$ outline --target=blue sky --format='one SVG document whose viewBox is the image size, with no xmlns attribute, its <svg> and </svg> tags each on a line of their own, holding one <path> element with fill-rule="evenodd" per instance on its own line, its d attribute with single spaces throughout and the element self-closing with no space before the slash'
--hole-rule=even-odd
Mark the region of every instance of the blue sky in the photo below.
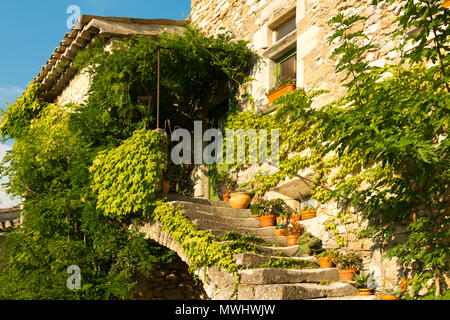
<svg viewBox="0 0 450 320">
<path fill-rule="evenodd" d="M 42 0 L 38 1 L 26 0 L 1 0 L 0 5 L 0 39 L 1 43 L 0 58 L 0 105 L 3 109 L 6 103 L 10 103 L 19 97 L 28 84 L 39 72 L 68 30 L 67 21 L 74 12 L 67 13 L 68 7 L 74 5 L 80 8 L 81 14 L 156 19 L 161 18 L 183 20 L 190 14 L 190 0 L 70 0 Z M 0 207 L 6 207 L 17 202 L 12 202 L 0 189 Z M 11 146 L 11 142 L 0 146 L 0 159 Z"/>
</svg>

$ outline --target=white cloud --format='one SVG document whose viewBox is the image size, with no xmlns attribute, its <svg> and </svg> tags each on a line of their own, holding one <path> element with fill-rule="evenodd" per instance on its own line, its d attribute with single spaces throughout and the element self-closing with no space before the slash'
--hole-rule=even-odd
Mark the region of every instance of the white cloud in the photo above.
<svg viewBox="0 0 450 320">
<path fill-rule="evenodd" d="M 7 86 L 5 87 L 0 87 L 0 106 L 4 106 L 6 102 L 10 103 L 14 102 L 14 100 L 21 96 L 24 91 L 25 90 L 21 88 L 16 86 Z"/>
</svg>

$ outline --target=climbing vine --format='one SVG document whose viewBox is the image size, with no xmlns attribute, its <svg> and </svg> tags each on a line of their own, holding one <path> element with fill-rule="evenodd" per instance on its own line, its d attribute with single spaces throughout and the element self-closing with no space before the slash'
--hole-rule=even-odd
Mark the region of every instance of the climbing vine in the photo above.
<svg viewBox="0 0 450 320">
<path fill-rule="evenodd" d="M 336 225 L 347 223 L 347 209 L 356 212 L 368 225 L 358 236 L 371 237 L 387 249 L 386 258 L 396 257 L 406 271 L 413 269 L 414 283 L 411 295 L 415 296 L 430 278 L 434 280 L 434 289 L 430 292 L 438 296 L 443 285 L 450 286 L 447 274 L 449 267 L 449 187 L 450 173 L 448 164 L 449 152 L 448 130 L 449 122 L 448 64 L 449 60 L 448 33 L 448 11 L 442 7 L 440 1 L 406 1 L 402 7 L 404 14 L 398 18 L 400 31 L 393 37 L 404 36 L 400 51 L 402 60 L 399 64 L 373 68 L 363 57 L 377 45 L 369 40 L 360 27 L 365 17 L 339 14 L 328 22 L 334 31 L 328 41 L 339 44 L 330 57 L 337 59 L 336 72 L 345 75 L 343 84 L 347 89 L 346 96 L 320 108 L 312 108 L 312 100 L 319 92 L 308 94 L 301 88 L 276 100 L 278 109 L 271 115 L 266 115 L 243 112 L 236 117 L 233 113 L 228 122 L 229 128 L 245 128 L 247 121 L 255 127 L 280 128 L 280 164 L 278 172 L 272 175 L 257 175 L 252 182 L 258 193 L 264 193 L 286 178 L 292 178 L 302 169 L 311 168 L 315 173 L 312 190 L 313 197 L 322 203 L 333 201 L 339 203 L 343 211 L 338 218 L 327 223 L 327 228 L 336 235 L 340 245 L 346 245 L 346 239 L 339 235 Z M 398 242 L 397 229 L 406 229 L 407 240 Z M 420 33 L 409 33 L 411 27 L 420 28 Z M 394 245 L 389 247 L 384 245 L 394 240 Z M 406 43 L 414 49 L 406 51 Z"/>
</svg>

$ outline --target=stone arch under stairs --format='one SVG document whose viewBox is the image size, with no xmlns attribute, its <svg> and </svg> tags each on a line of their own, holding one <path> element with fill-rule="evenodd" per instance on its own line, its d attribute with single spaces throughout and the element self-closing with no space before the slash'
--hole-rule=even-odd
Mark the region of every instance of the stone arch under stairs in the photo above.
<svg viewBox="0 0 450 320">
<path fill-rule="evenodd" d="M 350 284 L 340 282 L 336 268 L 324 269 L 279 269 L 259 268 L 270 259 L 277 259 L 285 257 L 310 261 L 318 261 L 313 257 L 301 257 L 295 247 L 271 247 L 261 246 L 261 254 L 246 253 L 235 255 L 236 262 L 244 268 L 240 272 L 240 284 L 235 288 L 236 276 L 214 266 L 195 271 L 198 276 L 209 299 L 220 300 L 229 300 L 233 299 L 244 300 L 327 299 L 359 299 L 357 289 Z M 222 202 L 176 196 L 167 198 L 174 206 L 181 205 L 184 213 L 199 229 L 207 230 L 219 237 L 225 232 L 234 230 L 242 234 L 261 235 L 266 241 L 283 244 L 286 239 L 273 236 L 273 227 L 261 228 L 257 219 L 251 217 L 250 210 L 232 209 Z M 139 227 L 138 231 L 145 233 L 146 237 L 175 252 L 183 262 L 190 266 L 190 261 L 183 249 L 163 227 L 158 222 L 150 221 Z M 374 299 L 373 295 L 363 299 Z"/>
</svg>

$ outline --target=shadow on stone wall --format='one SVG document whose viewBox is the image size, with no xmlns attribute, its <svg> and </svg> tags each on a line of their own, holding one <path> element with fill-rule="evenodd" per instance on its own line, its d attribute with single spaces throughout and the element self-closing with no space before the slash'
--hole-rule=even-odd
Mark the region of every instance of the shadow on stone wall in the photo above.
<svg viewBox="0 0 450 320">
<path fill-rule="evenodd" d="M 196 284 L 194 279 L 188 270 L 188 265 L 178 258 L 176 258 L 172 263 L 165 268 L 162 266 L 155 267 L 155 269 L 151 275 L 147 277 L 140 273 L 136 274 L 134 278 L 138 282 L 135 288 L 135 298 L 138 300 L 204 300 L 208 299 L 206 294 L 200 281 Z"/>
</svg>

